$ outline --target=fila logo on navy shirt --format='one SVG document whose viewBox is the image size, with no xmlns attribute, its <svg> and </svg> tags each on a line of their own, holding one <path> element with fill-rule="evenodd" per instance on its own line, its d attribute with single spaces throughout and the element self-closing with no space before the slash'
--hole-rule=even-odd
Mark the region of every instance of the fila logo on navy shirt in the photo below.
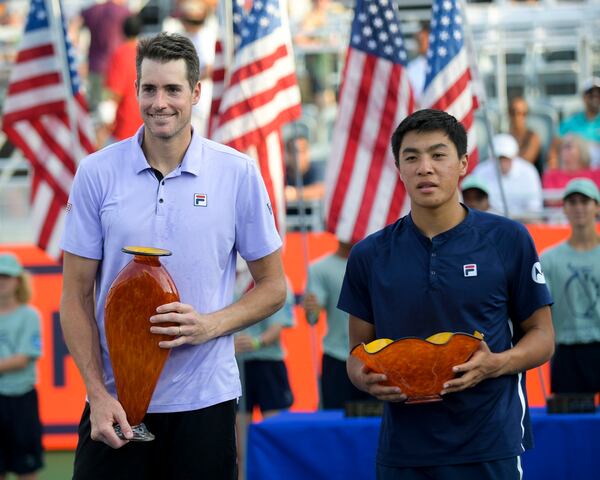
<svg viewBox="0 0 600 480">
<path fill-rule="evenodd" d="M 463 265 L 463 270 L 465 278 L 466 277 L 473 277 L 477 276 L 477 265 L 475 264 L 466 264 L 468 265 Z"/>
<path fill-rule="evenodd" d="M 198 206 L 205 207 L 207 206 L 207 195 L 205 194 L 199 193 L 195 193 L 194 196 L 194 206 Z"/>
<path fill-rule="evenodd" d="M 546 283 L 544 274 L 543 274 L 540 262 L 536 262 L 533 266 L 531 272 L 533 281 L 539 284 L 544 284 Z"/>
</svg>

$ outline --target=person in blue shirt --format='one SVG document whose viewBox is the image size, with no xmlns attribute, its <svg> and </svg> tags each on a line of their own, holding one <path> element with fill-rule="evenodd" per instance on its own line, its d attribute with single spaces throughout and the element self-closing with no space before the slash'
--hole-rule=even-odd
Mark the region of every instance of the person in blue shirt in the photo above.
<svg viewBox="0 0 600 480">
<path fill-rule="evenodd" d="M 467 170 L 467 136 L 464 128 L 452 115 L 436 110 L 420 110 L 403 120 L 392 136 L 392 148 L 397 168 L 411 201 L 410 213 L 355 245 L 350 254 L 338 306 L 349 314 L 350 347 L 379 338 L 426 337 L 439 332 L 483 332 L 485 340 L 467 362 L 453 367 L 456 377 L 444 383 L 441 402 L 405 405 L 406 396 L 399 387 L 385 385 L 386 376 L 369 370 L 359 359 L 351 355 L 347 363 L 349 377 L 356 386 L 385 402 L 377 456 L 377 476 L 378 480 L 423 478 L 473 480 L 491 479 L 506 480 L 521 478 L 520 455 L 532 445 L 524 372 L 546 362 L 553 354 L 554 340 L 550 308 L 551 300 L 532 239 L 523 225 L 506 218 L 470 209 L 459 202 L 458 183 Z"/>
</svg>

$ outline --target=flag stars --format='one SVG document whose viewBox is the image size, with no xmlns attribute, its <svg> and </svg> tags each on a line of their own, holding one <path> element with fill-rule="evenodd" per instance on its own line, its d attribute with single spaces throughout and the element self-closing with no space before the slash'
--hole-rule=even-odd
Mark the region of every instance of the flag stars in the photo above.
<svg viewBox="0 0 600 480">
<path fill-rule="evenodd" d="M 368 17 L 367 16 L 365 13 L 361 13 L 358 15 L 358 19 L 361 23 L 365 23 L 366 22 Z"/>
<path fill-rule="evenodd" d="M 393 20 L 394 18 L 394 12 L 390 9 L 386 9 L 384 13 L 385 18 L 389 21 Z"/>
<path fill-rule="evenodd" d="M 462 32 L 459 30 L 454 30 L 453 32 L 453 36 L 456 41 L 461 41 L 462 39 Z"/>
<path fill-rule="evenodd" d="M 450 23 L 450 18 L 447 16 L 443 16 L 441 19 L 441 24 L 444 26 L 448 26 Z"/>
<path fill-rule="evenodd" d="M 383 21 L 380 16 L 373 19 L 373 25 L 378 29 L 382 27 L 384 22 Z"/>
<path fill-rule="evenodd" d="M 442 6 L 444 10 L 448 11 L 452 10 L 453 5 L 451 1 L 447 0 L 445 0 L 444 2 L 443 0 Z"/>
<path fill-rule="evenodd" d="M 449 38 L 449 34 L 446 30 L 440 32 L 439 37 L 442 42 L 446 42 Z"/>
<path fill-rule="evenodd" d="M 454 20 L 455 24 L 460 25 L 462 24 L 462 16 L 460 14 L 456 14 L 458 15 L 455 15 Z"/>
<path fill-rule="evenodd" d="M 263 17 L 260 18 L 259 22 L 262 27 L 265 28 L 269 26 L 270 22 L 268 18 L 263 16 Z"/>
<path fill-rule="evenodd" d="M 369 26 L 365 26 L 362 30 L 363 35 L 367 37 L 370 37 L 372 34 L 372 28 Z"/>
<path fill-rule="evenodd" d="M 373 15 L 377 15 L 378 11 L 378 9 L 377 5 L 373 3 L 374 4 L 369 5 L 369 12 Z"/>
<path fill-rule="evenodd" d="M 386 45 L 385 45 L 384 49 L 383 49 L 386 54 L 390 56 L 393 54 L 394 50 L 392 46 L 388 44 Z"/>
<path fill-rule="evenodd" d="M 377 46 L 377 42 L 374 40 L 372 39 L 368 41 L 368 47 L 372 50 L 376 50 Z"/>
<path fill-rule="evenodd" d="M 379 40 L 384 43 L 388 41 L 389 37 L 389 35 L 384 31 L 383 31 L 379 33 Z"/>
<path fill-rule="evenodd" d="M 396 23 L 389 25 L 389 31 L 394 34 L 398 33 L 399 29 Z"/>
<path fill-rule="evenodd" d="M 447 49 L 445 47 L 441 46 L 437 48 L 437 51 L 439 56 L 441 57 L 445 57 L 447 54 Z"/>
</svg>

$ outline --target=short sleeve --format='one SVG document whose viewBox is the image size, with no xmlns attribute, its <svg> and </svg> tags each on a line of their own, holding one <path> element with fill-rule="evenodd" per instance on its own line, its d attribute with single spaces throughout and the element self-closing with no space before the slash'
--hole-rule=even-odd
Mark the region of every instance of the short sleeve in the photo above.
<svg viewBox="0 0 600 480">
<path fill-rule="evenodd" d="M 23 314 L 22 324 L 16 342 L 16 353 L 24 355 L 33 358 L 38 358 L 41 354 L 41 344 L 40 321 L 39 313 L 31 308 L 27 308 Z"/>
<path fill-rule="evenodd" d="M 540 261 L 548 289 L 552 291 L 553 280 L 554 264 L 552 250 L 547 250 L 540 255 Z"/>
<path fill-rule="evenodd" d="M 510 248 L 505 254 L 509 284 L 509 317 L 518 324 L 527 319 L 537 310 L 542 307 L 553 303 L 534 243 L 529 233 L 523 225 L 515 223 L 517 227 L 513 240 L 509 242 Z"/>
<path fill-rule="evenodd" d="M 354 246 L 349 257 L 337 307 L 341 310 L 370 323 L 374 323 L 374 318 L 369 285 L 369 274 L 367 250 L 364 241 Z"/>
<path fill-rule="evenodd" d="M 65 219 L 65 226 L 61 243 L 61 248 L 65 251 L 84 257 L 99 260 L 103 258 L 103 236 L 100 218 L 100 198 L 99 187 L 100 183 L 93 173 L 91 158 L 87 157 L 81 164 L 78 169 L 70 192 Z"/>
<path fill-rule="evenodd" d="M 258 169 L 252 160 L 248 158 L 245 173 L 240 182 L 236 206 L 236 248 L 245 261 L 253 261 L 265 257 L 281 247 L 282 243 L 275 226 L 273 211 L 264 183 Z"/>
</svg>

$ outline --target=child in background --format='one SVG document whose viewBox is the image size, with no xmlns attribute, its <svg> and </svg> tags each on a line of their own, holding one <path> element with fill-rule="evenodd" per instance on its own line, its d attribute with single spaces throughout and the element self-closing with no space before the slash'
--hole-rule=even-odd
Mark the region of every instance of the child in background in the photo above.
<svg viewBox="0 0 600 480">
<path fill-rule="evenodd" d="M 41 426 L 38 410 L 38 400 L 35 388 L 36 375 L 35 370 L 35 361 L 41 354 L 40 320 L 39 314 L 27 304 L 31 297 L 31 291 L 29 277 L 16 257 L 10 253 L 0 253 L 0 479 L 4 479 L 7 472 L 14 472 L 19 480 L 34 480 L 38 478 L 36 473 L 43 465 L 41 435 Z"/>
</svg>

